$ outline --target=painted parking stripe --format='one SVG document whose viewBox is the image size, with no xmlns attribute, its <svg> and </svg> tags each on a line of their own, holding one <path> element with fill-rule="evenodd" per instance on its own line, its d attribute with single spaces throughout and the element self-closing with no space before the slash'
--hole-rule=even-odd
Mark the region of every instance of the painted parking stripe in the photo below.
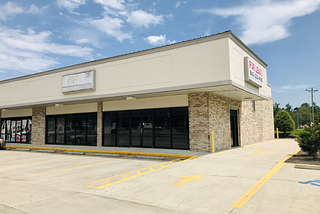
<svg viewBox="0 0 320 214">
<path fill-rule="evenodd" d="M 60 172 L 71 170 L 84 167 L 90 166 L 103 163 L 114 161 L 122 159 L 128 158 L 131 156 L 126 156 L 128 157 L 123 157 L 109 160 L 98 162 L 93 163 L 79 166 L 69 168 L 53 171 L 40 174 L 38 174 L 30 176 L 31 177 L 36 177 L 50 174 Z"/>
<path fill-rule="evenodd" d="M 131 179 L 153 172 L 172 166 L 176 164 L 190 160 L 198 156 L 194 156 L 186 159 L 179 158 L 174 160 L 158 164 L 148 167 L 143 168 L 138 170 L 132 171 L 103 179 L 91 182 L 84 184 L 85 187 L 89 188 L 98 189 L 102 189 L 128 180 Z"/>
<path fill-rule="evenodd" d="M 299 152 L 301 150 L 299 150 L 282 160 L 274 167 L 262 178 L 251 188 L 230 207 L 235 208 L 241 209 L 251 198 L 271 177 L 285 164 L 285 161 L 291 157 Z"/>
</svg>

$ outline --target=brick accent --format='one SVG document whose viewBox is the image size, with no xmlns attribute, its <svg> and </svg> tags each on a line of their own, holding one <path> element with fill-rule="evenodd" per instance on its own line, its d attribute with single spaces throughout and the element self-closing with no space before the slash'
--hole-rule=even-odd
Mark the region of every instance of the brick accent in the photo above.
<svg viewBox="0 0 320 214">
<path fill-rule="evenodd" d="M 190 151 L 212 152 L 211 141 L 210 137 L 211 131 L 214 131 L 215 145 L 215 151 L 231 148 L 232 143 L 230 127 L 230 109 L 240 110 L 241 102 L 223 97 L 212 93 L 195 93 L 189 94 L 189 115 Z"/>
<path fill-rule="evenodd" d="M 239 145 L 242 146 L 269 140 L 273 139 L 273 103 L 272 99 L 259 101 L 256 101 L 255 107 L 255 111 L 252 110 L 252 102 L 250 101 L 243 102 L 231 99 L 211 93 L 207 92 L 203 93 L 193 93 L 188 95 L 189 109 L 189 127 L 190 151 L 211 152 L 211 141 L 210 137 L 211 131 L 214 131 L 215 151 L 218 151 L 231 148 L 232 144 L 230 121 L 230 109 L 238 110 L 239 138 Z"/>
<path fill-rule="evenodd" d="M 242 146 L 251 144 L 265 141 L 274 139 L 274 129 L 273 106 L 273 101 L 271 97 L 269 100 L 255 101 L 255 111 L 253 111 L 252 106 L 252 101 L 247 101 L 243 102 L 241 107 L 242 113 L 240 116 L 240 130 L 242 142 Z"/>
<path fill-rule="evenodd" d="M 198 151 L 209 152 L 211 147 L 210 146 L 209 120 L 209 98 L 207 93 L 193 93 L 188 95 L 189 115 L 189 135 L 190 151 Z"/>
<path fill-rule="evenodd" d="M 233 143 L 231 136 L 230 117 L 230 109 L 237 110 L 238 110 L 238 116 L 240 113 L 241 101 L 239 101 L 231 99 L 217 95 L 211 93 L 209 96 L 210 96 L 210 127 L 209 126 L 210 131 L 214 131 L 215 141 L 215 151 L 218 151 L 227 149 L 231 148 L 231 147 Z M 239 136 L 239 143 L 241 146 L 241 141 Z"/>
<path fill-rule="evenodd" d="M 31 144 L 34 145 L 44 145 L 45 143 L 46 124 L 46 107 L 37 107 L 32 109 L 32 127 Z"/>
<path fill-rule="evenodd" d="M 97 105 L 97 147 L 101 147 L 102 146 L 102 142 L 103 134 L 102 136 L 103 130 L 103 104 L 102 102 L 98 102 Z"/>
</svg>

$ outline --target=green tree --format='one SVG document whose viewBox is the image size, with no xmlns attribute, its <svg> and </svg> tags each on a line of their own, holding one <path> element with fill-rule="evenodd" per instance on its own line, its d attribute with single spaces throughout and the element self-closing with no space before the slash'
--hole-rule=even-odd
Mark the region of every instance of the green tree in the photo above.
<svg viewBox="0 0 320 214">
<path fill-rule="evenodd" d="M 280 104 L 281 103 L 274 103 L 273 109 L 274 111 L 274 118 L 280 109 L 281 110 L 280 106 L 279 108 Z"/>
<path fill-rule="evenodd" d="M 293 131 L 295 127 L 295 124 L 292 118 L 289 113 L 285 110 L 280 110 L 275 117 L 274 121 L 275 123 L 275 128 L 277 128 L 281 131 L 283 131 L 285 136 L 288 131 Z"/>
<path fill-rule="evenodd" d="M 311 112 L 310 107 L 307 103 L 307 106 L 303 104 L 302 104 L 300 108 L 299 109 L 300 122 L 303 126 L 305 124 L 310 125 L 311 119 Z"/>
<path fill-rule="evenodd" d="M 288 112 L 291 112 L 292 110 L 292 106 L 288 103 L 287 105 L 286 103 L 286 108 L 284 109 Z"/>
</svg>

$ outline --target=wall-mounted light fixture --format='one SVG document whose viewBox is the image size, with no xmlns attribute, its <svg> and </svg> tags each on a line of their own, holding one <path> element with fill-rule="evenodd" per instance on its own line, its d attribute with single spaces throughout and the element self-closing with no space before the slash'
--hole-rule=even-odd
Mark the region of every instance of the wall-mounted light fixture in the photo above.
<svg viewBox="0 0 320 214">
<path fill-rule="evenodd" d="M 131 96 L 129 96 L 125 98 L 127 99 L 125 100 L 135 100 L 136 98 Z"/>
</svg>

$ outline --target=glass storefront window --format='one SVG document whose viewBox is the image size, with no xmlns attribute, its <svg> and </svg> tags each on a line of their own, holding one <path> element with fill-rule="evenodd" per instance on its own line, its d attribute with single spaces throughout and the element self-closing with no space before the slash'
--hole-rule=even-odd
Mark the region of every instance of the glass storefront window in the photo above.
<svg viewBox="0 0 320 214">
<path fill-rule="evenodd" d="M 105 112 L 104 115 L 104 123 L 103 121 L 104 127 L 103 131 L 104 133 L 104 139 L 103 141 L 105 146 L 115 146 L 116 144 L 116 113 L 114 112 Z"/>
<path fill-rule="evenodd" d="M 47 116 L 47 129 L 46 144 L 55 144 L 78 145 L 90 145 L 95 146 L 97 143 L 97 114 L 94 113 L 83 114 L 58 115 Z"/>
<path fill-rule="evenodd" d="M 189 149 L 189 132 L 188 109 L 187 107 L 181 107 L 177 108 L 152 109 L 144 110 L 134 110 L 124 111 L 104 112 L 104 119 L 103 121 L 104 131 L 103 146 L 125 146 L 157 148 L 166 148 Z"/>
<path fill-rule="evenodd" d="M 7 142 L 20 143 L 31 143 L 31 128 L 32 122 L 31 118 L 6 118 L 1 120 L 1 138 L 3 139 Z"/>
<path fill-rule="evenodd" d="M 171 109 L 156 109 L 155 112 L 155 147 L 166 148 L 171 148 Z"/>
</svg>

